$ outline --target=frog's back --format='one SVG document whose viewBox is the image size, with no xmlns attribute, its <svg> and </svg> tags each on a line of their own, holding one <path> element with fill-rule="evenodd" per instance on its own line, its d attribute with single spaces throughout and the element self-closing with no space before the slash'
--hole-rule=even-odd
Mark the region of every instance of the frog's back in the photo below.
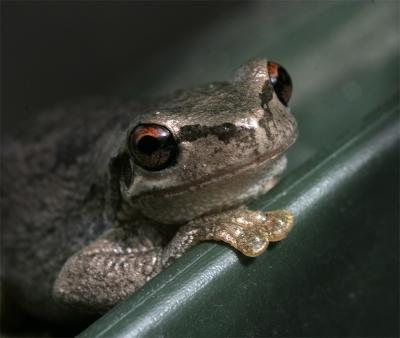
<svg viewBox="0 0 400 338">
<path fill-rule="evenodd" d="M 40 306 L 43 317 L 57 316 L 51 296 L 51 289 L 57 274 L 66 260 L 75 252 L 94 239 L 111 226 L 111 219 L 106 211 L 107 166 L 109 153 L 112 149 L 112 140 L 129 117 L 118 101 L 89 100 L 76 104 L 65 105 L 44 113 L 32 123 L 18 130 L 12 136 L 8 135 L 3 137 L 1 153 L 1 221 L 2 279 L 6 287 L 11 287 L 18 295 L 18 300 L 29 301 L 28 307 L 34 309 Z"/>
</svg>

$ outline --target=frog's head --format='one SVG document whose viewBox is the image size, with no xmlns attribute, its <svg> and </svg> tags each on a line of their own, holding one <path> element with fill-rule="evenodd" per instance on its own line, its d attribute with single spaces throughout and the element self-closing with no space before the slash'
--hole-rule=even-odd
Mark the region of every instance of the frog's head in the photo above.
<svg viewBox="0 0 400 338">
<path fill-rule="evenodd" d="M 230 82 L 218 83 L 178 92 L 161 100 L 158 105 L 144 114 L 139 121 L 129 127 L 119 156 L 116 161 L 119 172 L 119 185 L 124 204 L 139 207 L 144 215 L 159 222 L 180 224 L 204 214 L 215 212 L 225 208 L 241 204 L 265 191 L 285 167 L 283 154 L 295 140 L 297 135 L 296 123 L 287 106 L 292 92 L 291 80 L 285 69 L 275 63 L 262 59 L 254 59 L 243 65 Z"/>
</svg>

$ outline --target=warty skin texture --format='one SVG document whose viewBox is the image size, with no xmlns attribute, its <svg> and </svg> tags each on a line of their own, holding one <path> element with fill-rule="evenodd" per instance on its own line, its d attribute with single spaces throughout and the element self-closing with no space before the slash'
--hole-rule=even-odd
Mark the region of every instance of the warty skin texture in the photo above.
<svg viewBox="0 0 400 338">
<path fill-rule="evenodd" d="M 49 319 L 59 319 L 80 312 L 103 312 L 139 288 L 200 240 L 223 240 L 249 256 L 259 255 L 271 241 L 282 239 L 294 222 L 288 213 L 264 214 L 242 208 L 243 204 L 269 190 L 277 181 L 286 164 L 284 153 L 297 137 L 296 123 L 289 111 L 278 99 L 269 80 L 266 59 L 254 59 L 242 66 L 231 82 L 217 83 L 177 92 L 144 105 L 101 99 L 61 106 L 47 112 L 33 125 L 3 142 L 2 155 L 2 233 L 2 279 L 19 295 L 18 300 L 28 309 L 35 310 L 40 305 L 41 315 Z M 148 123 L 162 125 L 172 132 L 180 150 L 173 164 L 163 170 L 151 171 L 144 169 L 133 160 L 128 145 L 129 135 L 135 126 Z M 249 245 L 255 250 L 246 251 Z"/>
</svg>

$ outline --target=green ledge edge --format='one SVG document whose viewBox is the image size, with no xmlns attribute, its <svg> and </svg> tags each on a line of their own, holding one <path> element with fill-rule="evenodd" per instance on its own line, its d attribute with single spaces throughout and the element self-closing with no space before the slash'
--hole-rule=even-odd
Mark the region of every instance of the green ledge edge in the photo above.
<svg viewBox="0 0 400 338">
<path fill-rule="evenodd" d="M 281 181 L 270 193 L 250 204 L 250 208 L 260 208 L 264 210 L 287 209 L 295 213 L 295 227 L 285 240 L 271 247 L 260 257 L 253 259 L 246 258 L 224 245 L 216 243 L 203 243 L 192 249 L 179 260 L 133 295 L 110 311 L 80 334 L 79 337 L 107 337 L 276 336 L 393 336 L 398 334 L 398 259 L 398 224 L 397 198 L 399 147 L 399 104 L 396 98 L 367 115 L 362 125 L 348 133 L 335 144 L 325 149 Z"/>
</svg>

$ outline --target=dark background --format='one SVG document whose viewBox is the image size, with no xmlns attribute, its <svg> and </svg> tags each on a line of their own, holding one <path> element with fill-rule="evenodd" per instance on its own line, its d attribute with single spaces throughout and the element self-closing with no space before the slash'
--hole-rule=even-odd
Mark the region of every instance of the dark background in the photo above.
<svg viewBox="0 0 400 338">
<path fill-rule="evenodd" d="M 191 36 L 208 24 L 245 6 L 246 4 L 201 2 L 186 4 L 182 2 L 93 2 L 75 1 L 69 2 L 59 1 L 55 2 L 39 1 L 26 2 L 22 1 L 2 1 L 1 6 L 1 105 L 3 128 L 11 128 L 21 120 L 44 109 L 68 99 L 94 95 L 114 95 L 123 82 L 137 82 L 149 85 L 146 70 L 151 67 L 150 62 L 155 62 L 160 67 L 170 67 L 167 61 L 162 61 L 162 55 L 168 53 L 174 54 L 174 46 L 184 40 L 190 40 Z M 139 92 L 133 92 L 132 96 L 140 96 Z M 143 86 L 137 91 L 145 90 Z"/>
</svg>

